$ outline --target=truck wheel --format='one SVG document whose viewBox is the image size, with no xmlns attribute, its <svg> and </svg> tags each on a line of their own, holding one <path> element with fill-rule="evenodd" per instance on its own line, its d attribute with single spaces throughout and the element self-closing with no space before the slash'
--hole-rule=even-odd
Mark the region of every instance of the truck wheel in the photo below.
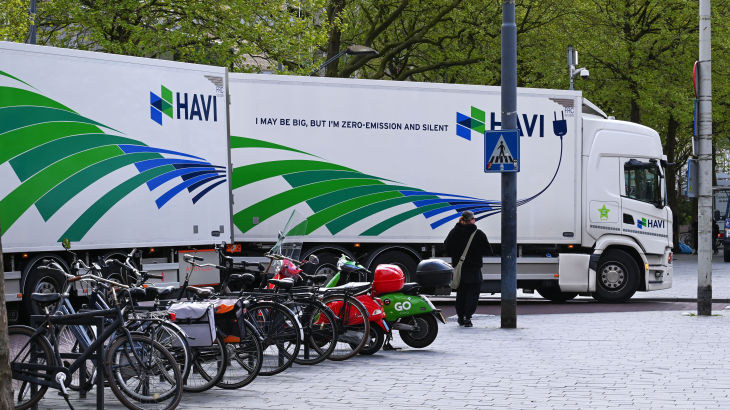
<svg viewBox="0 0 730 410">
<path fill-rule="evenodd" d="M 639 268 L 635 261 L 628 253 L 618 250 L 610 250 L 603 253 L 599 259 L 596 282 L 597 282 L 596 291 L 592 294 L 593 298 L 599 301 L 609 303 L 623 302 L 629 299 L 634 295 L 638 288 L 640 279 Z"/>
<path fill-rule="evenodd" d="M 326 275 L 328 280 L 324 283 L 327 284 L 337 272 L 337 262 L 339 257 L 333 253 L 329 252 L 323 252 L 319 253 L 315 253 L 315 254 L 319 260 L 319 262 L 315 267 L 313 274 L 318 275 Z"/>
<path fill-rule="evenodd" d="M 724 249 L 723 252 L 723 256 L 724 262 L 730 262 L 730 249 Z"/>
<path fill-rule="evenodd" d="M 405 277 L 405 283 L 409 283 L 415 280 L 416 276 L 417 263 L 414 259 L 400 251 L 389 251 L 383 253 L 375 259 L 371 265 L 371 270 L 373 273 L 379 264 L 394 264 L 401 268 Z"/>
<path fill-rule="evenodd" d="M 562 292 L 558 289 L 550 288 L 545 288 L 541 289 L 536 289 L 537 293 L 545 299 L 549 300 L 553 302 L 563 303 L 567 301 L 575 298 L 579 294 L 576 292 Z"/>
<path fill-rule="evenodd" d="M 61 285 L 64 281 L 61 275 L 47 270 L 42 271 L 32 268 L 29 272 L 28 278 L 25 285 L 25 289 L 23 297 L 23 301 L 26 311 L 30 315 L 44 315 L 53 312 L 58 304 L 48 305 L 40 305 L 34 302 L 31 298 L 31 293 L 62 293 Z"/>
</svg>

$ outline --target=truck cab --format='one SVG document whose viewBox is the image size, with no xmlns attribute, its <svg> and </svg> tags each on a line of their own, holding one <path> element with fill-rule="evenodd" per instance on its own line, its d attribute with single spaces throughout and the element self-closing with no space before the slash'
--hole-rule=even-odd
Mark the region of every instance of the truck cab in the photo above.
<svg viewBox="0 0 730 410">
<path fill-rule="evenodd" d="M 636 290 L 645 291 L 671 288 L 672 281 L 672 210 L 667 206 L 665 177 L 666 157 L 662 152 L 661 140 L 657 132 L 645 126 L 589 114 L 583 114 L 583 201 L 585 210 L 582 240 L 582 247 L 593 249 L 589 266 L 596 279 L 594 295 L 597 299 L 609 302 L 627 300 Z"/>
</svg>

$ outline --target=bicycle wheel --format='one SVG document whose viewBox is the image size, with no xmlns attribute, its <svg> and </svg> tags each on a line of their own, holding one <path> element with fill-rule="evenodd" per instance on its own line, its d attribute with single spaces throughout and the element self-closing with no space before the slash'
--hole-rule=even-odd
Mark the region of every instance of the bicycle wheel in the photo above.
<svg viewBox="0 0 730 410">
<path fill-rule="evenodd" d="M 345 295 L 333 295 L 324 299 L 323 303 L 329 307 L 337 316 L 338 332 L 338 339 L 334 350 L 328 359 L 336 361 L 346 360 L 355 356 L 361 351 L 367 342 L 370 329 L 370 324 L 366 308 L 358 300 L 351 297 L 345 298 Z"/>
<path fill-rule="evenodd" d="M 195 346 L 191 347 L 192 361 L 192 366 L 188 376 L 184 383 L 184 390 L 190 392 L 203 392 L 215 386 L 224 377 L 229 359 L 228 348 L 220 333 L 211 346 L 199 347 Z"/>
<path fill-rule="evenodd" d="M 253 307 L 248 308 L 249 319 L 263 339 L 263 362 L 260 374 L 266 376 L 275 375 L 290 367 L 298 353 L 302 338 L 301 327 L 293 313 L 283 305 L 272 302 L 256 302 Z"/>
<path fill-rule="evenodd" d="M 147 336 L 161 344 L 174 358 L 180 369 L 182 380 L 186 380 L 188 378 L 192 364 L 192 355 L 191 348 L 182 330 L 174 324 L 165 321 L 153 324 L 147 328 Z"/>
<path fill-rule="evenodd" d="M 247 320 L 244 324 L 246 328 L 246 335 L 238 340 L 227 343 L 229 358 L 224 376 L 216 387 L 227 389 L 236 389 L 247 385 L 253 381 L 260 372 L 263 362 L 263 346 L 254 328 Z"/>
<path fill-rule="evenodd" d="M 315 302 L 292 302 L 291 304 L 287 304 L 297 315 L 304 332 L 304 337 L 298 354 L 294 361 L 297 365 L 312 365 L 320 363 L 328 358 L 332 353 L 336 347 L 337 335 L 336 316 L 326 305 Z"/>
<path fill-rule="evenodd" d="M 86 349 L 81 346 L 88 346 L 88 344 L 79 342 L 78 335 L 85 335 L 89 344 L 96 338 L 93 329 L 89 326 L 78 326 L 60 325 L 58 329 L 57 337 L 59 346 L 59 351 L 61 354 L 66 353 L 81 353 Z M 96 370 L 96 363 L 90 359 L 86 361 L 86 381 L 94 383 Z M 79 390 L 80 386 L 80 377 L 81 367 L 77 371 L 72 374 L 72 379 L 70 383 L 69 388 L 73 390 Z M 73 360 L 62 358 L 62 363 L 64 367 L 70 367 Z M 84 332 L 80 334 L 77 332 Z"/>
<path fill-rule="evenodd" d="M 9 340 L 9 356 L 11 365 L 17 363 L 47 365 L 53 365 L 54 363 L 51 347 L 45 337 L 41 336 L 31 339 L 35 331 L 30 328 L 22 326 L 11 326 L 8 328 Z M 33 383 L 18 380 L 13 377 L 12 384 L 12 391 L 14 408 L 18 410 L 28 409 L 37 403 L 46 393 L 48 387 Z M 51 380 L 53 376 L 50 371 L 38 370 L 37 372 L 44 375 L 48 375 L 47 379 Z"/>
<path fill-rule="evenodd" d="M 108 381 L 112 391 L 119 401 L 127 408 L 137 410 L 153 409 L 158 410 L 170 410 L 175 408 L 182 399 L 182 380 L 179 369 L 173 356 L 160 344 L 145 336 L 133 333 L 131 341 L 125 335 L 113 341 L 106 355 L 106 369 Z"/>
</svg>

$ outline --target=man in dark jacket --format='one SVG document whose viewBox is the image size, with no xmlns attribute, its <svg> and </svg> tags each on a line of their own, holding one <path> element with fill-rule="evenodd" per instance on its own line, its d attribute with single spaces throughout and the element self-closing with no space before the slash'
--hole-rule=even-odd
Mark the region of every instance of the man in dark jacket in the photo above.
<svg viewBox="0 0 730 410">
<path fill-rule="evenodd" d="M 482 282 L 481 268 L 483 263 L 482 256 L 489 256 L 493 255 L 491 247 L 485 234 L 477 228 L 473 211 L 464 211 L 455 227 L 449 233 L 444 243 L 444 248 L 451 255 L 452 266 L 456 267 L 464 252 L 470 237 L 474 234 L 473 238 L 465 257 L 461 271 L 461 279 L 458 287 L 455 306 L 459 325 L 472 328 L 471 318 L 476 310 Z"/>
</svg>

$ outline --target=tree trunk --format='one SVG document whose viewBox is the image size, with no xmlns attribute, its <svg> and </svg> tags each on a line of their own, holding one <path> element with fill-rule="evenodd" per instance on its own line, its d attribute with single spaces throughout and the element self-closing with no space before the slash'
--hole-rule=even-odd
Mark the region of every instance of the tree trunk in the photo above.
<svg viewBox="0 0 730 410">
<path fill-rule="evenodd" d="M 340 28 L 336 23 L 336 19 L 339 17 L 345 6 L 345 0 L 331 0 L 327 7 L 327 17 L 331 28 L 327 46 L 327 54 L 326 59 L 329 59 L 333 57 L 341 51 L 341 32 Z M 325 76 L 328 77 L 338 77 L 339 71 L 339 59 L 332 62 L 326 67 Z"/>
<path fill-rule="evenodd" d="M 679 211 L 678 207 L 679 199 L 677 193 L 677 188 L 676 184 L 677 180 L 677 173 L 681 172 L 681 168 L 676 166 L 666 170 L 666 180 L 667 198 L 669 206 L 675 215 Z M 679 123 L 671 114 L 668 121 L 668 128 L 666 137 L 664 150 L 667 156 L 667 160 L 670 164 L 675 162 L 676 140 L 677 130 Z M 674 226 L 673 233 L 673 242 L 675 245 L 675 249 L 678 249 L 679 239 L 679 226 Z"/>
<path fill-rule="evenodd" d="M 2 254 L 2 248 L 1 237 L 2 233 L 0 230 L 0 409 L 13 409 L 12 388 L 12 374 L 10 368 L 9 349 L 8 328 L 7 311 L 5 301 L 4 274 L 4 264 Z"/>
</svg>

